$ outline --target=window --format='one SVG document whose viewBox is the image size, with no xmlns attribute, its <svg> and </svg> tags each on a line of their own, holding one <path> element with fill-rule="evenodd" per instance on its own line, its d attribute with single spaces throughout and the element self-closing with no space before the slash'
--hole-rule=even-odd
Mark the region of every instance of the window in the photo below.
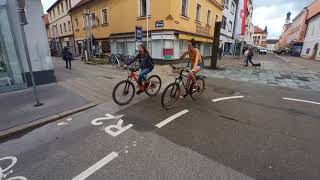
<svg viewBox="0 0 320 180">
<path fill-rule="evenodd" d="M 147 12 L 146 14 L 147 10 L 147 0 L 140 0 L 140 17 L 146 17 L 146 16 Z"/>
<path fill-rule="evenodd" d="M 224 29 L 226 28 L 226 17 L 224 15 L 222 18 L 222 25 L 221 23 L 222 29 Z"/>
<path fill-rule="evenodd" d="M 211 17 L 211 12 L 212 11 L 208 10 L 207 19 L 207 25 L 210 25 Z"/>
<path fill-rule="evenodd" d="M 229 0 L 225 0 L 224 3 L 226 8 L 228 9 L 229 4 Z"/>
<path fill-rule="evenodd" d="M 55 19 L 55 9 L 53 9 L 53 15 Z"/>
<path fill-rule="evenodd" d="M 260 40 L 260 36 L 258 36 L 259 41 Z"/>
<path fill-rule="evenodd" d="M 196 13 L 196 21 L 199 21 L 200 23 L 201 9 L 201 5 L 199 4 L 197 4 Z"/>
<path fill-rule="evenodd" d="M 60 24 L 60 29 L 61 35 L 63 33 L 62 24 Z"/>
<path fill-rule="evenodd" d="M 59 16 L 60 14 L 60 6 L 57 6 L 58 14 Z"/>
<path fill-rule="evenodd" d="M 64 31 L 67 32 L 66 23 L 64 23 Z"/>
<path fill-rule="evenodd" d="M 68 0 L 65 0 L 66 8 L 66 10 L 69 10 L 69 7 Z"/>
<path fill-rule="evenodd" d="M 79 22 L 77 18 L 75 18 L 75 26 L 76 30 L 79 30 Z"/>
<path fill-rule="evenodd" d="M 310 52 L 310 48 L 307 48 L 306 50 L 306 54 L 309 54 Z"/>
<path fill-rule="evenodd" d="M 232 31 L 232 27 L 233 25 L 232 21 L 229 21 L 228 31 L 231 32 Z"/>
<path fill-rule="evenodd" d="M 182 1 L 181 11 L 181 15 L 187 17 L 188 15 L 188 0 L 182 0 L 181 3 Z"/>
<path fill-rule="evenodd" d="M 49 17 L 50 15 L 50 20 L 52 20 L 52 14 L 50 10 Z"/>
<path fill-rule="evenodd" d="M 72 28 L 71 21 L 68 21 L 68 27 L 69 31 L 72 31 Z"/>
<path fill-rule="evenodd" d="M 84 28 L 87 28 L 88 26 L 87 20 L 87 16 L 83 16 L 83 24 Z"/>
<path fill-rule="evenodd" d="M 93 26 L 97 26 L 97 20 L 95 12 L 94 14 L 93 12 L 90 18 L 92 20 L 90 22 L 92 27 Z"/>
<path fill-rule="evenodd" d="M 107 9 L 103 9 L 102 12 L 102 24 L 107 24 L 108 22 L 108 20 Z"/>
<path fill-rule="evenodd" d="M 61 8 L 62 14 L 64 11 L 64 6 L 62 1 L 61 3 Z"/>
<path fill-rule="evenodd" d="M 230 9 L 232 16 L 234 13 L 235 9 L 235 5 L 232 1 L 231 7 L 231 11 Z"/>
</svg>

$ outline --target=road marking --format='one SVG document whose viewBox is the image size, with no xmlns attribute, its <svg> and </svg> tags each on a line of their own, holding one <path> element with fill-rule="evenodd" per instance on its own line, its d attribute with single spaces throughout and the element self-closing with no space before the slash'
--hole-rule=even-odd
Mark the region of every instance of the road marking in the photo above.
<svg viewBox="0 0 320 180">
<path fill-rule="evenodd" d="M 299 102 L 303 102 L 307 103 L 320 105 L 320 103 L 318 102 L 309 101 L 305 100 L 296 99 L 290 98 L 283 98 L 284 100 L 295 101 Z"/>
<path fill-rule="evenodd" d="M 244 96 L 233 96 L 229 97 L 226 97 L 214 99 L 213 98 L 212 102 L 217 102 L 225 100 L 234 99 L 244 98 Z"/>
<path fill-rule="evenodd" d="M 60 126 L 66 125 L 70 124 L 65 122 L 61 122 L 56 125 Z"/>
<path fill-rule="evenodd" d="M 186 109 L 172 116 L 157 124 L 156 127 L 160 128 L 164 126 L 172 121 L 177 118 L 189 112 L 189 110 L 186 110 Z"/>
<path fill-rule="evenodd" d="M 118 157 L 118 153 L 114 152 L 111 153 L 99 161 L 77 176 L 72 179 L 73 180 L 84 180 L 101 168 L 110 162 L 114 159 Z"/>
</svg>

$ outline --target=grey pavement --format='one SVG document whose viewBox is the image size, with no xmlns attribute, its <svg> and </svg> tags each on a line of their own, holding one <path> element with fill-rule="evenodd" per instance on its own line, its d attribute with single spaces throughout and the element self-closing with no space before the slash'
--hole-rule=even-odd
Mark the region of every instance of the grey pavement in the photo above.
<svg viewBox="0 0 320 180">
<path fill-rule="evenodd" d="M 35 99 L 31 88 L 29 89 L 0 94 L 0 131 L 15 127 L 20 125 L 29 123 L 36 120 L 52 115 L 72 109 L 82 106 L 88 103 L 88 101 L 76 94 L 62 87 L 55 84 L 51 84 L 47 85 L 39 86 L 38 89 L 40 99 L 43 106 L 38 107 L 34 107 Z"/>
<path fill-rule="evenodd" d="M 206 92 L 200 100 L 195 102 L 188 98 L 180 102 L 177 107 L 169 111 L 162 109 L 159 96 L 142 100 L 135 99 L 131 105 L 124 107 L 116 106 L 111 100 L 96 107 L 42 127 L 20 137 L 0 143 L 0 158 L 11 156 L 17 157 L 18 161 L 12 168 L 13 172 L 9 177 L 20 176 L 35 180 L 46 179 L 71 179 L 81 174 L 89 175 L 85 179 L 117 179 L 121 180 L 130 179 L 196 179 L 237 180 L 242 179 L 299 180 L 303 179 L 314 180 L 320 179 L 319 165 L 320 138 L 318 128 L 320 124 L 319 105 L 301 102 L 287 101 L 282 97 L 295 98 L 320 102 L 320 98 L 317 91 L 287 88 L 247 82 L 243 82 L 217 78 L 208 78 Z M 108 113 L 114 115 L 125 115 L 121 118 L 124 122 L 123 127 L 132 123 L 133 127 L 114 137 L 105 130 L 111 125 L 116 125 L 120 119 L 100 119 L 100 124 L 93 125 L 92 120 L 103 117 Z M 190 111 L 161 128 L 156 128 L 156 124 L 184 109 Z M 213 103 L 212 99 L 236 95 L 243 95 L 245 98 L 224 101 Z M 94 172 L 85 171 L 90 167 L 97 168 Z"/>
</svg>

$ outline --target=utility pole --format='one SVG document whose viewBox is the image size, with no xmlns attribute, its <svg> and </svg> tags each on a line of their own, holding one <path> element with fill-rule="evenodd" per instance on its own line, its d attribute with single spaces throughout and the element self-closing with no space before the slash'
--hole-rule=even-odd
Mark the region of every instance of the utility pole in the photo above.
<svg viewBox="0 0 320 180">
<path fill-rule="evenodd" d="M 149 0 L 146 0 L 146 22 L 147 26 L 146 24 L 147 28 L 147 48 L 149 51 L 149 11 L 150 13 L 149 4 L 150 6 Z"/>
<path fill-rule="evenodd" d="M 22 37 L 23 42 L 25 50 L 27 61 L 28 66 L 32 84 L 33 88 L 33 92 L 35 97 L 36 102 L 35 106 L 38 107 L 44 105 L 41 103 L 40 102 L 36 86 L 31 62 L 30 57 L 28 46 L 25 33 L 24 26 L 28 24 L 24 8 L 25 8 L 25 0 L 17 0 L 17 7 L 16 11 L 17 11 L 19 17 L 19 21 Z"/>
<path fill-rule="evenodd" d="M 89 24 L 90 16 L 91 15 L 89 11 L 90 10 L 86 10 L 86 12 L 84 14 L 86 22 L 85 21 L 85 26 L 87 41 L 87 47 L 86 51 L 89 59 L 91 56 L 90 48 L 91 40 L 89 31 L 89 27 L 90 23 Z"/>
<path fill-rule="evenodd" d="M 215 22 L 215 29 L 213 39 L 212 51 L 211 60 L 211 66 L 209 66 L 213 69 L 217 69 L 218 54 L 219 50 L 219 42 L 221 26 L 221 22 Z"/>
</svg>

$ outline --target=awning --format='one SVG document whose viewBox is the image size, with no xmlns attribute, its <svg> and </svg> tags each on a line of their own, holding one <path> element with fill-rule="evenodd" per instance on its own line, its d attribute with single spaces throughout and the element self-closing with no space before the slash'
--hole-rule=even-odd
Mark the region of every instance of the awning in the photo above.
<svg viewBox="0 0 320 180">
<path fill-rule="evenodd" d="M 201 37 L 194 36 L 183 34 L 179 34 L 178 38 L 181 39 L 187 40 L 191 40 L 194 39 L 196 41 L 204 42 L 208 42 L 212 43 L 213 41 L 212 39 Z"/>
</svg>

